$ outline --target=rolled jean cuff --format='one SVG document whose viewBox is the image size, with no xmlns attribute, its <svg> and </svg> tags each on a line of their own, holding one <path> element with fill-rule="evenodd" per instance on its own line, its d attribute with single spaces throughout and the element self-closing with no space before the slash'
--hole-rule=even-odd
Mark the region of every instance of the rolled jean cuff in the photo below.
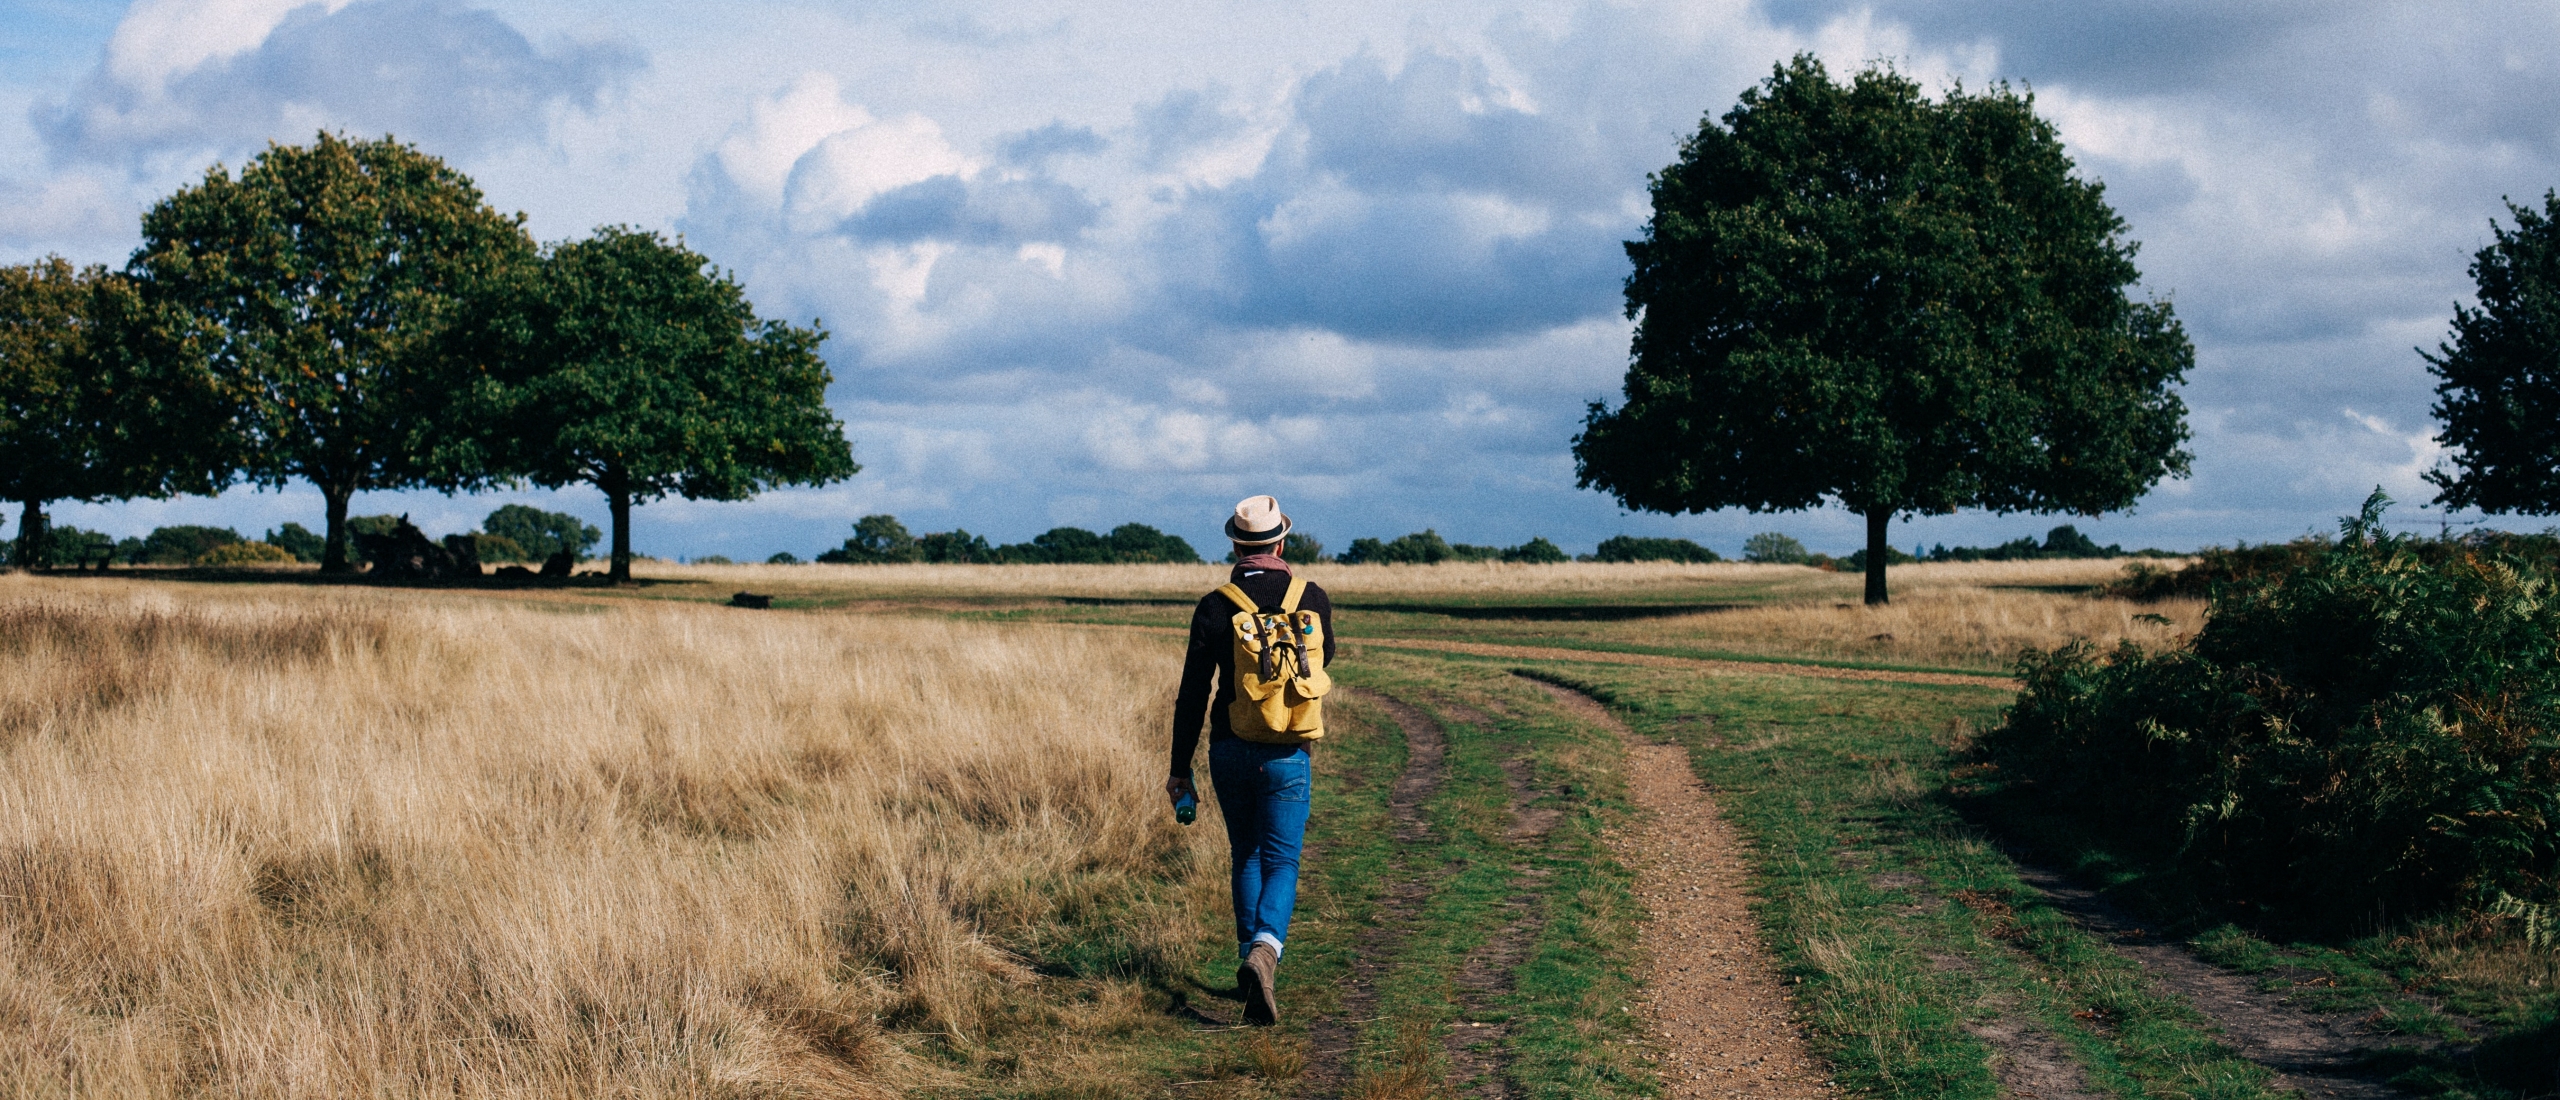
<svg viewBox="0 0 2560 1100">
<path fill-rule="evenodd" d="M 1258 933 L 1253 940 L 1239 945 L 1239 958 L 1249 957 L 1254 945 L 1268 943 L 1277 957 L 1284 953 L 1285 947 L 1282 941 L 1270 933 Z"/>
</svg>

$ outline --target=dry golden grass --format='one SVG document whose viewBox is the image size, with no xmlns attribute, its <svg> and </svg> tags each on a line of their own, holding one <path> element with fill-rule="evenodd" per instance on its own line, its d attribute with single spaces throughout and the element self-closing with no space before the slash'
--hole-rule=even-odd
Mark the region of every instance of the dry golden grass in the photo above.
<svg viewBox="0 0 2560 1100">
<path fill-rule="evenodd" d="M 856 1096 L 955 1081 L 1003 1034 L 1020 1073 L 1110 1077 L 1092 1039 L 1150 1016 L 1135 980 L 1087 982 L 1074 998 L 1045 997 L 1023 960 L 1071 935 L 1129 976 L 1182 970 L 1208 928 L 1195 911 L 1223 885 L 1217 827 L 1174 828 L 1158 791 L 1172 643 L 1057 628 L 770 614 L 662 604 L 551 610 L 430 594 L 292 590 L 180 590 L 0 576 L 0 1092 L 18 1096 Z"/>
<path fill-rule="evenodd" d="M 2199 599 L 2140 604 L 2123 600 L 2036 591 L 1969 588 L 1945 585 L 1907 591 L 1882 608 L 1831 600 L 1786 602 L 1640 622 L 1618 631 L 1618 640 L 1640 644 L 1676 645 L 1762 654 L 1978 668 L 2006 668 L 2024 648 L 2050 649 L 2084 638 L 2105 650 L 2127 639 L 2148 648 L 2162 648 L 2201 628 L 2205 604 Z"/>
<path fill-rule="evenodd" d="M 687 565 L 635 563 L 634 575 L 645 578 L 699 580 L 720 587 L 835 591 L 885 597 L 1033 597 L 1056 596 L 1152 598 L 1201 594 L 1226 581 L 1228 565 Z M 1721 563 L 1711 565 L 1570 563 L 1557 565 L 1449 562 L 1432 565 L 1318 565 L 1302 567 L 1300 572 L 1336 594 L 1377 598 L 1428 597 L 1607 596 L 1664 589 L 1738 584 L 1795 586 L 1825 590 L 1856 582 L 1803 567 Z"/>
<path fill-rule="evenodd" d="M 1431 565 L 1317 565 L 1301 567 L 1301 573 L 1337 594 L 1374 598 L 1561 596 L 1621 597 L 1670 589 L 1724 588 L 1857 598 L 1863 584 L 1861 574 L 1826 572 L 1808 567 L 1727 562 L 1699 565 L 1668 563 L 1569 563 L 1549 565 L 1447 562 Z M 1198 594 L 1225 582 L 1226 565 L 683 565 L 661 562 L 636 562 L 636 577 L 702 581 L 718 587 L 823 589 L 882 595 L 1149 597 Z M 2092 585 L 2119 578 L 2128 560 L 2084 560 L 1906 565 L 1888 571 L 1895 597 L 1936 589 Z"/>
<path fill-rule="evenodd" d="M 1708 565 L 1571 563 L 1558 565 L 1463 563 L 1305 567 L 1304 573 L 1351 606 L 1343 613 L 1346 635 L 1447 637 L 1532 644 L 1578 641 L 1704 649 L 1762 655 L 2006 670 L 2024 648 L 2051 649 L 2081 638 L 2107 649 L 2126 639 L 2148 647 L 2164 646 L 2202 626 L 2203 602 L 2190 600 L 2143 604 L 2089 595 L 2084 590 L 2122 577 L 2127 560 L 2089 560 L 1903 565 L 1890 570 L 1891 604 L 1866 608 L 1861 575 L 1793 566 L 1722 563 Z M 1224 581 L 1226 566 L 1118 566 L 683 566 L 649 563 L 642 576 L 702 582 L 705 593 L 743 589 L 904 601 L 1056 598 L 1190 599 Z M 1361 602 L 1408 600 L 1457 606 L 1514 600 L 1535 604 L 1735 603 L 1726 609 L 1678 616 L 1449 623 L 1419 615 L 1379 616 L 1358 610 Z"/>
</svg>

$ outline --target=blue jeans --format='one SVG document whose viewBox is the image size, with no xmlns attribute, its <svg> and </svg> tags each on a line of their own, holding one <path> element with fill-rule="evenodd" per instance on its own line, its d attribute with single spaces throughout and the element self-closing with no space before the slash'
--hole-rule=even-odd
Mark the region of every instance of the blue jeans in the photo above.
<svg viewBox="0 0 2560 1100">
<path fill-rule="evenodd" d="M 1293 909 L 1304 833 L 1310 814 L 1311 758 L 1304 746 L 1269 745 L 1229 738 L 1212 741 L 1208 768 L 1223 814 L 1230 846 L 1232 892 L 1240 957 L 1258 941 L 1268 941 L 1276 951 L 1283 949 Z"/>
</svg>

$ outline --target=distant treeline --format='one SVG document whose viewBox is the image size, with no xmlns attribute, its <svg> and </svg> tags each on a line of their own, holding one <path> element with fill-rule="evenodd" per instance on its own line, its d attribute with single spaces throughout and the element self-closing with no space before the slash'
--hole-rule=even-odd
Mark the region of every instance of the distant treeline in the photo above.
<svg viewBox="0 0 2560 1100">
<path fill-rule="evenodd" d="M 252 540 L 229 527 L 175 524 L 154 529 L 148 536 L 120 538 L 67 525 L 47 525 L 41 534 L 45 542 L 44 563 L 92 570 L 110 565 L 227 565 L 322 562 L 326 547 L 325 538 L 298 523 L 288 522 Z M 483 562 L 541 562 L 564 550 L 577 562 L 602 538 L 602 530 L 569 514 L 548 512 L 521 505 L 505 505 L 489 514 L 478 531 L 467 533 Z M 403 519 L 395 515 L 349 516 L 345 525 L 351 536 L 389 536 Z M 0 544 L 0 564 L 13 564 L 20 545 L 15 540 Z"/>
<path fill-rule="evenodd" d="M 901 562 L 1027 564 L 1195 563 L 1203 560 L 1185 540 L 1140 523 L 1123 524 L 1106 535 L 1075 527 L 1057 527 L 1027 542 L 995 546 L 963 529 L 915 536 L 892 515 L 869 515 L 856 522 L 854 536 L 816 558 L 820 562 L 864 564 Z M 1327 553 L 1324 544 L 1304 533 L 1291 533 L 1282 556 L 1294 563 L 1429 564 L 1454 561 L 1547 564 L 1572 561 L 1618 563 L 1650 562 L 1713 563 L 1726 560 L 1714 550 L 1689 539 L 1619 535 L 1600 541 L 1593 553 L 1574 556 L 1542 536 L 1508 547 L 1450 542 L 1432 528 L 1391 539 L 1357 538 L 1339 555 Z M 2026 536 L 1988 548 L 1938 546 L 1918 556 L 1892 550 L 1890 563 L 2180 556 L 2160 550 L 2127 551 L 2116 545 L 2099 545 L 2070 524 L 2052 528 L 2041 541 Z M 1839 557 L 1808 551 L 1797 539 L 1769 531 L 1746 539 L 1743 561 L 1864 571 L 1865 551 Z M 767 560 L 774 563 L 796 563 L 801 559 L 784 552 Z"/>
<path fill-rule="evenodd" d="M 2184 555 L 2158 549 L 2126 550 L 2116 544 L 2101 545 L 2069 524 L 2052 527 L 2041 542 L 2028 535 L 1990 547 L 1949 547 L 1941 544 L 1919 554 L 1908 554 L 1888 546 L 1888 565 L 1930 562 L 1988 562 L 2117 558 L 2122 557 L 2172 558 Z M 1864 572 L 1868 555 L 1863 549 L 1841 557 L 1809 552 L 1795 538 L 1772 532 L 1753 536 L 1745 544 L 1745 561 L 1768 563 L 1810 565 L 1817 568 Z"/>
<path fill-rule="evenodd" d="M 1056 527 L 1024 543 L 992 545 L 983 537 L 958 529 L 915 536 L 892 515 L 874 514 L 857 520 L 853 536 L 836 548 L 817 555 L 818 562 L 861 564 L 921 563 L 1046 564 L 1202 563 L 1202 557 L 1183 539 L 1142 524 L 1128 522 L 1103 535 L 1078 527 Z M 767 560 L 780 564 L 796 563 L 797 558 L 784 552 Z"/>
</svg>

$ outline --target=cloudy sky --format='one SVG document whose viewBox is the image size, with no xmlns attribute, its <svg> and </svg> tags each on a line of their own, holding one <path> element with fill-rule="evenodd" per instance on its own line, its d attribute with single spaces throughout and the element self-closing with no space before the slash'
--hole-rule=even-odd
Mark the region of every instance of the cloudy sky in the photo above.
<svg viewBox="0 0 2560 1100">
<path fill-rule="evenodd" d="M 1812 0 L 1518 3 L 1044 0 L 848 3 L 537 0 L 482 7 L 457 0 L 4 0 L 0 24 L 0 262 L 48 254 L 120 265 L 146 206 L 206 170 L 327 129 L 407 139 L 459 166 L 547 242 L 621 222 L 675 232 L 739 276 L 765 314 L 827 325 L 835 406 L 866 469 L 848 482 L 731 505 L 666 501 L 639 510 L 637 548 L 664 556 L 814 554 L 869 512 L 1016 541 L 1058 524 L 1152 523 L 1207 547 L 1235 497 L 1269 490 L 1327 544 L 1432 527 L 1456 541 L 1509 544 L 1540 534 L 1579 551 L 1616 532 L 1690 536 L 1731 554 L 1750 532 L 1777 529 L 1840 552 L 1861 540 L 1841 513 L 1633 515 L 1573 483 L 1569 443 L 1590 400 L 1614 400 L 1626 359 L 1622 242 L 1644 223 L 1646 174 L 1783 57 L 1810 50 L 1841 73 L 1884 59 L 1932 84 L 2023 83 L 2133 229 L 2149 295 L 2171 299 L 2199 348 L 2188 386 L 2196 473 L 2083 528 L 2108 541 L 2182 548 L 2323 530 L 2378 483 L 2401 499 L 2394 521 L 2432 529 L 2430 381 L 2414 348 L 2438 342 L 2504 198 L 2537 199 L 2560 174 L 2560 4 L 2349 0 L 1933 0 L 1872 4 Z M 122 535 L 170 522 L 319 525 L 318 494 L 299 488 L 160 502 L 62 506 L 58 519 Z M 577 489 L 554 494 L 371 494 L 358 512 L 411 511 L 431 533 L 466 529 L 501 502 L 523 501 L 603 519 L 602 498 Z M 2067 520 L 1968 513 L 1896 525 L 1896 544 L 1994 542 Z"/>
</svg>

